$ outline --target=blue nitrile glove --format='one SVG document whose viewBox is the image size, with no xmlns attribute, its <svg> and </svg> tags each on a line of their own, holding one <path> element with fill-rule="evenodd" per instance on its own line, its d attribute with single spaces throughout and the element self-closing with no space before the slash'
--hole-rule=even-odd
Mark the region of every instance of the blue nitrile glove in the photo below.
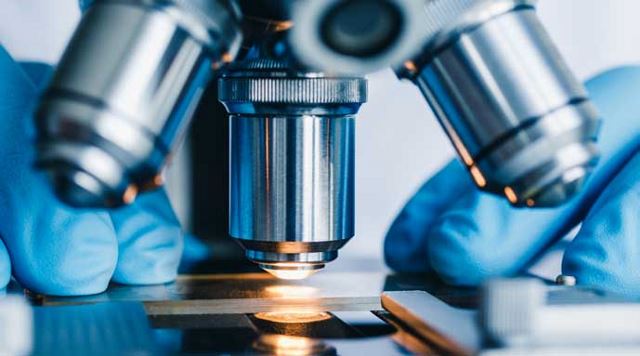
<svg viewBox="0 0 640 356">
<path fill-rule="evenodd" d="M 110 212 L 69 209 L 54 197 L 44 176 L 34 171 L 34 125 L 32 113 L 40 86 L 51 71 L 49 67 L 37 64 L 18 64 L 0 45 L 0 288 L 5 288 L 12 274 L 24 286 L 36 292 L 57 295 L 76 295 L 97 293 L 105 290 L 110 280 L 130 284 L 151 284 L 168 282 L 175 279 L 183 242 L 181 229 L 164 191 L 160 190 L 142 195 L 134 205 Z"/>
<path fill-rule="evenodd" d="M 563 259 L 563 274 L 575 276 L 579 284 L 610 290 L 636 297 L 640 296 L 640 153 L 640 67 L 625 67 L 606 72 L 587 82 L 587 88 L 603 119 L 603 125 L 599 141 L 602 157 L 584 192 L 565 206 L 553 209 L 536 210 L 512 208 L 504 199 L 479 192 L 474 186 L 460 163 L 453 161 L 423 186 L 404 208 L 391 227 L 385 241 L 385 257 L 388 264 L 397 271 L 434 271 L 446 282 L 457 285 L 477 285 L 487 278 L 499 276 L 511 276 L 523 271 L 546 248 L 582 221 L 582 226 L 575 240 L 568 246 Z"/>
</svg>

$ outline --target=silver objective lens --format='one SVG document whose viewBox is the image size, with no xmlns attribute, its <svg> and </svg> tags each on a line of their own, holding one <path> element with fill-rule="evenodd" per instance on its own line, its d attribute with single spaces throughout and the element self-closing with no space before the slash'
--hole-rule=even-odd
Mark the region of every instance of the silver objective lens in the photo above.
<svg viewBox="0 0 640 356">
<path fill-rule="evenodd" d="M 406 62 L 398 75 L 412 79 L 428 101 L 477 185 L 484 190 L 504 196 L 515 206 L 550 207 L 562 204 L 577 193 L 596 164 L 599 155 L 595 143 L 599 125 L 598 115 L 585 90 L 568 69 L 536 15 L 532 0 L 428 0 L 425 5 L 428 25 L 426 45 L 421 54 L 414 60 Z"/>
<path fill-rule="evenodd" d="M 160 173 L 167 157 L 183 136 L 205 86 L 210 79 L 212 70 L 224 62 L 233 59 L 239 47 L 241 38 L 239 13 L 230 0 L 104 0 L 95 2 L 83 17 L 40 104 L 37 114 L 38 140 L 37 166 L 49 174 L 58 196 L 69 205 L 84 207 L 116 206 L 131 202 L 139 191 L 161 184 Z"/>
<path fill-rule="evenodd" d="M 415 54 L 422 43 L 424 28 L 423 0 L 328 0 L 316 1 L 300 0 L 292 2 L 291 18 L 295 24 L 291 29 L 289 44 L 296 59 L 307 66 L 333 73 L 359 74 L 368 73 L 401 63 Z"/>
<path fill-rule="evenodd" d="M 246 61 L 235 65 L 225 73 L 219 82 L 219 98 L 230 114 L 230 233 L 245 248 L 247 257 L 278 277 L 293 279 L 303 278 L 322 268 L 337 257 L 338 251 L 354 234 L 354 143 L 355 115 L 361 104 L 366 101 L 366 80 L 361 78 L 328 77 L 320 73 L 293 70 L 283 61 L 263 59 Z"/>
</svg>

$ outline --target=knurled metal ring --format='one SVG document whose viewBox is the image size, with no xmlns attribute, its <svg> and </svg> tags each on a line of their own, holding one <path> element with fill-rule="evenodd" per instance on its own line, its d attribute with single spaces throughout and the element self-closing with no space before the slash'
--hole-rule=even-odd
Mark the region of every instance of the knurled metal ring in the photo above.
<svg viewBox="0 0 640 356">
<path fill-rule="evenodd" d="M 286 63 L 275 60 L 258 60 L 256 61 L 247 61 L 226 72 L 219 80 L 219 100 L 223 102 L 232 103 L 250 102 L 255 103 L 306 104 L 354 104 L 367 102 L 367 80 L 359 77 L 325 77 L 320 73 L 299 71 L 289 68 Z"/>
</svg>

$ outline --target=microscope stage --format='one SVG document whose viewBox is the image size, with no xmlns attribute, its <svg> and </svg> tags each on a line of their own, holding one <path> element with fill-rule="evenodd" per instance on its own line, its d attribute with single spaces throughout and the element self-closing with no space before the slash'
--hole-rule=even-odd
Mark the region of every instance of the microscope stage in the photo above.
<svg viewBox="0 0 640 356">
<path fill-rule="evenodd" d="M 344 273 L 324 272 L 302 281 L 279 280 L 266 273 L 182 275 L 173 283 L 154 286 L 127 286 L 112 284 L 106 292 L 98 295 L 79 297 L 56 297 L 37 295 L 32 296 L 33 302 L 43 306 L 57 306 L 117 302 L 142 302 L 153 328 L 171 334 L 179 335 L 183 341 L 178 353 L 230 353 L 277 352 L 281 347 L 308 348 L 326 347 L 330 354 L 334 349 L 340 354 L 358 354 L 365 350 L 380 354 L 427 353 L 430 349 L 429 343 L 404 332 L 396 320 L 382 309 L 380 296 L 383 291 L 426 289 L 458 305 L 474 305 L 473 291 L 450 288 L 424 275 L 386 275 L 382 273 Z"/>
</svg>

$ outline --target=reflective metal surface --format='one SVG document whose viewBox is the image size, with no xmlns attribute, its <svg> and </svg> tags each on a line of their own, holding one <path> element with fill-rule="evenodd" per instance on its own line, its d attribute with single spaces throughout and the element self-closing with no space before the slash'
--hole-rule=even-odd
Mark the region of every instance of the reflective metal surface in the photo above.
<svg viewBox="0 0 640 356">
<path fill-rule="evenodd" d="M 265 273 L 253 273 L 249 274 L 232 274 L 180 276 L 176 282 L 167 285 L 137 286 L 111 285 L 107 292 L 93 296 L 69 297 L 35 296 L 36 302 L 48 306 L 116 301 L 144 301 L 147 314 L 156 316 L 183 315 L 217 315 L 263 313 L 312 313 L 346 311 L 360 311 L 381 310 L 379 293 L 385 289 L 386 275 L 377 273 L 331 273 L 319 274 L 303 281 L 293 281 L 281 280 Z M 422 285 L 424 281 L 412 278 L 405 279 L 405 284 Z"/>
<path fill-rule="evenodd" d="M 438 350 L 436 354 L 475 355 L 480 351 L 483 342 L 481 332 L 476 325 L 477 314 L 475 310 L 462 309 L 451 306 L 434 296 L 424 291 L 398 291 L 383 293 L 381 298 L 383 307 L 392 314 L 393 318 L 405 327 L 431 343 Z"/>
<path fill-rule="evenodd" d="M 266 347 L 284 350 L 304 346 L 324 345 L 323 349 L 334 350 L 341 355 L 360 355 L 364 353 L 391 355 L 400 354 L 439 354 L 427 342 L 404 331 L 381 310 L 380 293 L 384 291 L 426 289 L 450 302 L 467 305 L 474 297 L 474 291 L 461 290 L 444 285 L 428 275 L 386 275 L 382 273 L 337 273 L 328 271 L 304 281 L 290 281 L 280 280 L 265 273 L 180 276 L 175 283 L 152 286 L 127 286 L 114 284 L 104 293 L 92 296 L 68 297 L 32 296 L 35 303 L 48 307 L 75 304 L 132 301 L 143 301 L 162 350 L 168 353 L 187 354 L 254 354 Z"/>
<path fill-rule="evenodd" d="M 306 66 L 334 73 L 364 74 L 399 64 L 416 54 L 422 41 L 425 28 L 423 9 L 424 0 L 380 0 L 376 1 L 362 0 L 325 0 L 321 1 L 296 1 L 291 6 L 291 18 L 295 23 L 289 36 L 289 41 L 293 55 Z"/>
<path fill-rule="evenodd" d="M 159 353 L 166 354 L 158 346 L 148 318 L 141 303 L 137 302 L 128 302 L 124 303 L 106 303 L 83 305 L 72 305 L 56 307 L 33 307 L 34 338 L 31 352 L 2 352 L 3 355 L 155 355 Z M 5 338 L 2 343 L 8 343 Z"/>
<path fill-rule="evenodd" d="M 35 303 L 47 306 L 106 302 L 111 301 L 143 301 L 147 314 L 156 317 L 167 317 L 266 313 L 295 313 L 348 312 L 381 310 L 380 295 L 381 291 L 414 290 L 427 290 L 447 302 L 457 306 L 470 307 L 476 306 L 475 290 L 455 288 L 443 284 L 432 276 L 424 275 L 386 275 L 382 273 L 337 273 L 328 271 L 301 281 L 282 280 L 265 273 L 224 274 L 202 275 L 182 275 L 173 283 L 163 285 L 139 286 L 111 285 L 106 292 L 97 295 L 74 297 L 61 297 L 37 295 L 30 295 Z"/>
<path fill-rule="evenodd" d="M 337 273 L 327 272 L 303 281 L 283 281 L 264 273 L 216 275 L 183 275 L 174 283 L 152 286 L 135 286 L 111 285 L 106 292 L 98 295 L 78 297 L 55 297 L 30 295 L 38 309 L 67 305 L 108 302 L 112 304 L 125 301 L 143 302 L 161 350 L 170 354 L 254 354 L 261 351 L 271 354 L 288 351 L 306 355 L 316 350 L 332 350 L 341 355 L 381 354 L 385 355 L 406 354 L 437 355 L 448 354 L 528 354 L 528 350 L 547 354 L 583 354 L 594 349 L 592 345 L 583 344 L 569 347 L 501 348 L 487 340 L 480 325 L 482 320 L 475 309 L 479 304 L 476 289 L 447 286 L 430 275 L 385 275 L 381 273 Z M 619 303 L 630 301 L 602 291 L 573 287 L 556 286 L 549 280 L 546 304 L 553 308 L 572 308 L 585 303 Z M 622 350 L 617 344 L 592 354 L 610 354 L 623 350 L 630 354 L 638 354 L 634 344 Z M 74 328 L 74 340 L 95 337 L 94 328 Z M 510 302 L 527 303 L 527 298 L 517 298 L 498 305 L 511 306 Z M 90 314 L 77 316 L 71 319 L 94 317 Z M 562 320 L 575 323 L 574 316 Z M 127 335 L 115 341 L 131 338 Z M 388 312 L 381 310 L 382 305 Z"/>
<path fill-rule="evenodd" d="M 230 233 L 246 250 L 246 256 L 265 270 L 283 278 L 298 279 L 306 277 L 337 257 L 337 251 L 354 235 L 354 159 L 355 115 L 359 107 L 366 99 L 366 81 L 360 78 L 332 77 L 316 72 L 309 72 L 291 68 L 285 60 L 257 59 L 234 65 L 224 74 L 219 83 L 219 97 L 230 113 Z"/>
<path fill-rule="evenodd" d="M 84 16 L 60 63 L 50 86 L 43 97 L 38 110 L 38 148 L 37 165 L 49 174 L 59 197 L 67 203 L 77 206 L 115 206 L 131 202 L 138 192 L 162 184 L 161 169 L 171 151 L 180 141 L 213 70 L 223 62 L 232 60 L 240 43 L 239 15 L 232 2 L 226 0 L 208 1 L 163 1 L 141 0 L 127 2 L 104 0 L 95 3 Z"/>
<path fill-rule="evenodd" d="M 423 93 L 455 147 L 478 187 L 505 197 L 515 206 L 550 207 L 564 203 L 578 192 L 598 160 L 598 153 L 595 142 L 599 126 L 598 116 L 583 87 L 570 72 L 537 18 L 531 1 L 518 1 L 454 0 L 450 2 L 434 1 L 426 5 L 427 17 L 434 17 L 429 39 L 420 57 L 406 63 L 400 74 L 412 79 Z"/>
</svg>

